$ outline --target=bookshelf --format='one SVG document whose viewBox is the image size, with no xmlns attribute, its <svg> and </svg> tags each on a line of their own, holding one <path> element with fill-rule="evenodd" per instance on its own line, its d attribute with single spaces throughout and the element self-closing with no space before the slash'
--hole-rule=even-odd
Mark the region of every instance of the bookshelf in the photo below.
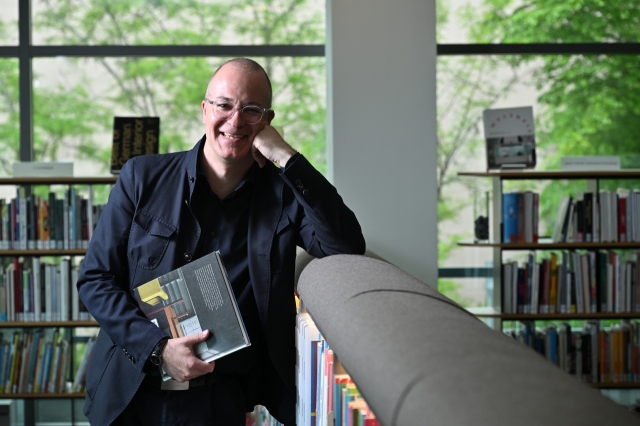
<svg viewBox="0 0 640 426">
<path fill-rule="evenodd" d="M 69 380 L 73 381 L 79 359 L 79 352 L 84 344 L 83 335 L 89 336 L 98 326 L 97 321 L 73 319 L 71 296 L 75 287 L 73 273 L 69 273 L 68 290 L 66 294 L 70 297 L 67 307 L 70 316 L 44 320 L 49 314 L 43 311 L 51 307 L 45 304 L 43 291 L 49 283 L 42 280 L 40 296 L 41 307 L 31 313 L 33 317 L 17 316 L 18 304 L 14 293 L 9 300 L 8 285 L 13 284 L 13 292 L 19 291 L 24 282 L 15 283 L 23 276 L 18 273 L 9 280 L 7 276 L 7 266 L 16 264 L 14 259 L 20 259 L 17 263 L 32 267 L 35 257 L 43 267 L 52 267 L 53 273 L 59 273 L 63 259 L 67 259 L 72 269 L 73 265 L 72 259 L 84 256 L 90 235 L 88 224 L 97 224 L 97 219 L 82 224 L 86 231 L 85 245 L 81 247 L 79 234 L 73 234 L 69 231 L 72 224 L 69 217 L 62 221 L 64 238 L 76 235 L 78 242 L 76 247 L 67 246 L 65 240 L 61 241 L 62 247 L 57 245 L 58 241 L 50 242 L 54 235 L 53 228 L 56 224 L 48 220 L 54 217 L 53 208 L 45 203 L 39 203 L 32 209 L 28 207 L 24 223 L 29 225 L 28 239 L 36 238 L 35 242 L 27 241 L 27 248 L 21 245 L 25 241 L 18 239 L 19 233 L 15 227 L 23 226 L 17 215 L 12 219 L 7 215 L 11 212 L 11 202 L 20 206 L 20 194 L 35 198 L 35 193 L 54 192 L 59 199 L 73 188 L 78 188 L 79 200 L 84 199 L 85 211 L 89 216 L 97 205 L 86 193 L 97 185 L 113 185 L 118 178 L 114 176 L 98 177 L 54 177 L 20 178 L 0 177 L 0 186 L 17 189 L 14 198 L 2 199 L 3 221 L 1 230 L 0 265 L 2 272 L 2 307 L 3 319 L 0 323 L 0 332 L 6 341 L 14 342 L 14 336 L 18 335 L 24 352 L 13 352 L 30 361 L 21 377 L 35 381 L 38 357 L 46 345 L 59 346 L 53 338 L 57 337 L 68 342 L 66 361 L 61 365 L 60 386 L 55 391 L 43 390 L 35 391 L 35 383 L 28 393 L 19 387 L 9 390 L 3 386 L 0 399 L 23 400 L 25 424 L 35 424 L 36 400 L 70 400 L 73 408 L 75 401 L 84 398 L 84 393 L 69 387 Z M 32 345 L 27 353 L 26 345 L 27 336 L 33 336 L 40 332 L 41 346 Z M 29 286 L 31 304 L 22 300 L 22 306 L 35 306 L 36 285 Z M 14 312 L 9 316 L 9 304 L 14 301 Z M 75 214 L 79 224 L 82 211 L 77 209 Z M 71 211 L 71 202 L 66 207 Z M 42 317 L 37 319 L 38 311 Z M 31 274 L 30 280 L 36 281 Z M 46 223 L 47 232 L 43 232 Z"/>
<path fill-rule="evenodd" d="M 601 309 L 599 297 L 601 293 L 596 293 L 597 300 L 595 311 L 587 304 L 586 298 L 583 312 L 573 312 L 569 301 L 569 312 L 540 313 L 539 307 L 523 312 L 513 312 L 517 309 L 513 301 L 521 296 L 513 294 L 520 288 L 504 274 L 503 255 L 508 252 L 533 252 L 533 267 L 538 268 L 537 253 L 552 252 L 588 253 L 607 252 L 623 253 L 640 249 L 640 239 L 635 241 L 555 242 L 550 238 L 539 238 L 537 242 L 503 242 L 502 234 L 503 226 L 502 222 L 504 183 L 510 180 L 582 180 L 587 182 L 584 191 L 593 193 L 595 200 L 600 192 L 600 184 L 602 180 L 640 180 L 640 170 L 602 171 L 541 171 L 529 169 L 479 172 L 460 172 L 459 176 L 473 178 L 491 178 L 492 188 L 491 224 L 492 234 L 489 241 L 460 242 L 458 246 L 488 249 L 493 250 L 493 277 L 494 287 L 493 294 L 494 306 L 468 310 L 478 317 L 492 320 L 495 328 L 504 331 L 504 322 L 512 324 L 523 323 L 533 324 L 533 334 L 538 332 L 537 324 L 572 324 L 581 323 L 583 328 L 577 327 L 578 337 L 588 333 L 587 322 L 598 324 L 596 334 L 600 332 L 613 323 L 622 323 L 640 319 L 640 312 L 632 302 L 631 309 Z M 632 374 L 613 379 L 613 373 L 603 380 L 602 366 L 599 362 L 587 374 L 587 385 L 600 389 L 640 389 L 639 366 L 632 367 L 637 371 L 635 378 Z M 589 343 L 592 351 L 598 349 L 598 360 L 602 359 L 602 347 L 609 349 L 605 340 L 601 336 L 596 344 Z M 632 329 L 630 345 L 638 343 Z M 576 362 L 577 352 L 572 352 L 573 362 Z M 538 295 L 543 292 L 534 288 L 534 292 Z M 595 271 L 596 263 L 589 265 Z M 545 348 L 547 359 L 549 349 Z M 634 358 L 629 355 L 630 363 Z M 553 334 L 553 339 L 557 339 L 557 335 Z M 599 371 L 593 372 L 596 367 Z M 639 215 L 640 211 L 633 213 Z M 590 336 L 595 338 L 598 334 Z M 546 329 L 542 335 L 546 335 Z"/>
</svg>

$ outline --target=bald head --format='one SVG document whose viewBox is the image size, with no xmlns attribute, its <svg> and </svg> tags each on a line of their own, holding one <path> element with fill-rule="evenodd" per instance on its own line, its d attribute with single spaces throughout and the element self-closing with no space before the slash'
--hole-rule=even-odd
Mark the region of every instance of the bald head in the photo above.
<svg viewBox="0 0 640 426">
<path fill-rule="evenodd" d="M 272 86 L 269 78 L 266 72 L 262 66 L 253 60 L 246 58 L 235 58 L 227 61 L 217 68 L 210 80 L 205 94 L 205 98 L 209 98 L 210 91 L 215 78 L 219 71 L 224 67 L 228 67 L 230 66 L 236 68 L 239 72 L 254 73 L 254 72 L 262 74 L 265 78 L 267 90 L 265 101 L 265 106 L 270 109 L 272 105 Z"/>
</svg>

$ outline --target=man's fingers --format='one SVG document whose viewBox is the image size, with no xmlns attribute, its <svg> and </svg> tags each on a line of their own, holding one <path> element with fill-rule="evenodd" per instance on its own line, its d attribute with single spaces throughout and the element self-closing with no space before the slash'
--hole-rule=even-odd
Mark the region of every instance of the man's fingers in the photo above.
<svg viewBox="0 0 640 426">
<path fill-rule="evenodd" d="M 183 337 L 185 343 L 189 346 L 191 346 L 197 343 L 204 341 L 209 338 L 210 334 L 210 330 L 205 330 L 201 332 L 196 334 L 195 334 Z"/>
<path fill-rule="evenodd" d="M 266 159 L 262 153 L 253 145 L 251 151 L 254 158 L 258 163 L 261 169 L 266 163 Z"/>
</svg>

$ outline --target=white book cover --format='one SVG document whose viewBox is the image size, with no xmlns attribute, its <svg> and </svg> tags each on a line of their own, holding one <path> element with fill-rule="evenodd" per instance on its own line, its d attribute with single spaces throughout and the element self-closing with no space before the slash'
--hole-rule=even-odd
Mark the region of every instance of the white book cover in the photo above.
<svg viewBox="0 0 640 426">
<path fill-rule="evenodd" d="M 531 106 L 497 109 L 488 109 L 483 111 L 484 134 L 486 143 L 487 169 L 498 169 L 511 167 L 524 168 L 533 168 L 536 164 L 536 153 L 533 109 Z"/>
</svg>

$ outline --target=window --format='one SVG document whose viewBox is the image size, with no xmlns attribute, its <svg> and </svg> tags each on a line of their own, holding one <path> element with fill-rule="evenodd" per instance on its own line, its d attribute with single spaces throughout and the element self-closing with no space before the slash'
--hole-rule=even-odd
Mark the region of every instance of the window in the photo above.
<svg viewBox="0 0 640 426">
<path fill-rule="evenodd" d="M 325 171 L 325 114 L 324 7 L 313 2 L 279 0 L 262 2 L 248 1 L 229 2 L 207 1 L 188 3 L 177 1 L 151 2 L 112 1 L 108 2 L 43 0 L 22 2 L 3 0 L 16 11 L 14 20 L 3 15 L 0 31 L 0 44 L 17 37 L 19 3 L 22 26 L 31 27 L 32 44 L 22 44 L 20 70 L 29 69 L 31 84 L 18 90 L 18 68 L 2 77 L 14 75 L 0 106 L 0 125 L 20 123 L 18 145 L 1 153 L 2 174 L 9 175 L 15 160 L 29 161 L 73 160 L 76 175 L 107 173 L 113 117 L 117 115 L 156 115 L 161 117 L 160 153 L 189 149 L 204 134 L 200 106 L 210 75 L 225 59 L 240 56 L 250 57 L 261 63 L 269 72 L 274 88 L 275 126 L 280 127 L 292 145 L 308 157 L 320 171 Z M 18 50 L 0 50 L 0 66 L 5 67 L 17 64 Z M 21 122 L 7 118 L 12 103 L 27 109 Z M 12 27 L 11 36 L 6 30 Z"/>
<path fill-rule="evenodd" d="M 486 170 L 482 114 L 484 109 L 533 105 L 539 169 L 557 169 L 562 155 L 619 155 L 625 168 L 640 168 L 640 125 L 638 121 L 640 84 L 640 6 L 634 1 L 611 2 L 585 1 L 574 4 L 541 1 L 460 0 L 437 3 L 438 75 L 439 238 L 441 289 L 467 306 L 484 306 L 493 304 L 492 296 L 477 289 L 493 289 L 488 268 L 492 266 L 492 250 L 457 247 L 457 241 L 473 239 L 473 218 L 485 213 L 484 200 L 491 183 L 481 179 L 459 178 L 456 172 Z M 541 188 L 541 235 L 549 235 L 554 224 L 559 182 Z"/>
</svg>

